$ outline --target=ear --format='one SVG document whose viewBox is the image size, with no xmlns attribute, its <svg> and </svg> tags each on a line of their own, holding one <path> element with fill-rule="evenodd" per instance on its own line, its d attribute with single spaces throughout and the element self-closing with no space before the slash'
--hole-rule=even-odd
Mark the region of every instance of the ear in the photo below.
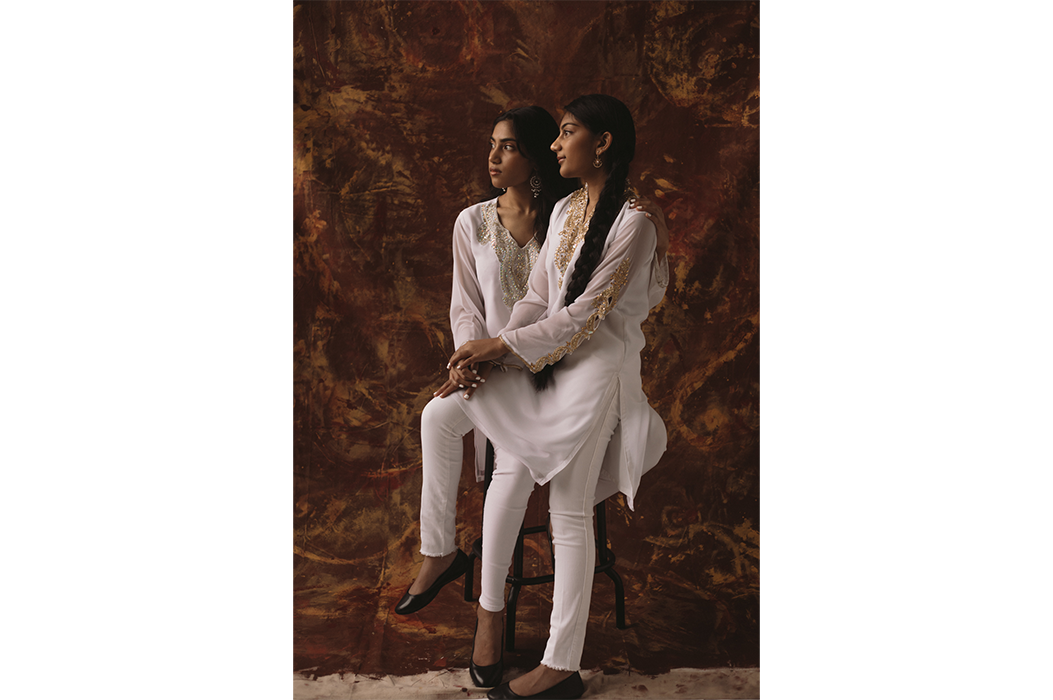
<svg viewBox="0 0 1053 700">
<path fill-rule="evenodd" d="M 601 155 L 610 148 L 613 142 L 613 137 L 610 132 L 604 132 L 599 135 L 596 148 L 596 154 L 597 156 Z"/>
</svg>

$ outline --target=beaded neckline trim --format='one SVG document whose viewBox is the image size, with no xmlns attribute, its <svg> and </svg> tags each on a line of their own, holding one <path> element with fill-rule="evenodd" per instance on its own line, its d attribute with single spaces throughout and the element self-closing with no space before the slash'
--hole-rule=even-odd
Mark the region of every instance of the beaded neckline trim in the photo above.
<svg viewBox="0 0 1053 700">
<path fill-rule="evenodd" d="M 511 234 L 501 223 L 497 215 L 496 199 L 484 205 L 482 223 L 477 233 L 477 240 L 481 243 L 491 243 L 500 266 L 500 280 L 504 303 L 510 310 L 516 302 L 524 297 L 528 289 L 529 276 L 537 260 L 540 248 L 536 238 L 532 238 L 525 246 L 520 247 Z"/>
</svg>

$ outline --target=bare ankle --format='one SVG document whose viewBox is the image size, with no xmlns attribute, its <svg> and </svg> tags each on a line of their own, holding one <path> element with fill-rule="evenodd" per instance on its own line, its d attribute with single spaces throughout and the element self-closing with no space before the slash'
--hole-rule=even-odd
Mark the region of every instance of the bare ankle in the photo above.
<svg viewBox="0 0 1053 700">
<path fill-rule="evenodd" d="M 455 551 L 447 555 L 437 557 L 425 556 L 422 566 L 409 590 L 410 594 L 418 594 L 422 593 L 434 583 L 450 565 L 455 557 L 457 552 Z"/>
<path fill-rule="evenodd" d="M 473 661 L 478 665 L 487 666 L 497 662 L 501 657 L 502 636 L 501 632 L 503 611 L 495 613 L 487 610 L 480 605 L 477 609 L 477 617 L 478 623 L 476 627 L 475 640 L 473 644 Z"/>
<path fill-rule="evenodd" d="M 437 565 L 441 566 L 450 563 L 455 557 L 457 552 L 455 551 L 448 554 L 436 557 L 425 556 L 425 563 L 428 563 L 434 566 Z"/>
<path fill-rule="evenodd" d="M 504 611 L 492 612 L 484 608 L 479 604 L 477 607 L 477 617 L 481 620 L 486 619 L 487 621 L 491 621 L 495 618 L 502 616 Z"/>
</svg>

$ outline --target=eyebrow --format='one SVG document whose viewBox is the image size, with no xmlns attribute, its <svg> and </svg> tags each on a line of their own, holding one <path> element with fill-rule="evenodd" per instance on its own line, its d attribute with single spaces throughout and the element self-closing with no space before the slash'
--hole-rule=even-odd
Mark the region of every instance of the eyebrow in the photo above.
<svg viewBox="0 0 1053 700">
<path fill-rule="evenodd" d="M 499 140 L 499 143 L 505 143 L 509 142 L 516 143 L 516 139 L 512 138 L 505 138 Z M 492 142 L 494 139 L 491 137 L 490 141 Z"/>
<path fill-rule="evenodd" d="M 569 120 L 567 120 L 560 125 L 561 130 L 569 126 L 580 126 L 579 124 L 573 121 Z"/>
</svg>

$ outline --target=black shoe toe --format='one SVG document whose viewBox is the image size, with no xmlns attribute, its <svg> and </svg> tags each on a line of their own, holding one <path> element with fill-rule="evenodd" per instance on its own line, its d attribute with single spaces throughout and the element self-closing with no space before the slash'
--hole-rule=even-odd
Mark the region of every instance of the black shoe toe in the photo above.
<svg viewBox="0 0 1053 700">
<path fill-rule="evenodd" d="M 503 660 L 499 660 L 497 663 L 486 666 L 477 666 L 474 661 L 470 662 L 470 675 L 476 687 L 485 688 L 491 688 L 500 684 L 503 671 Z"/>
<path fill-rule="evenodd" d="M 465 573 L 470 565 L 470 561 L 463 551 L 458 550 L 454 560 L 443 574 L 424 592 L 414 595 L 407 591 L 394 609 L 395 614 L 407 615 L 418 611 L 430 603 L 445 585 L 455 580 Z"/>
<path fill-rule="evenodd" d="M 575 700 L 584 694 L 584 684 L 579 672 L 576 672 L 564 680 L 549 689 L 527 696 L 521 696 L 512 691 L 509 683 L 505 683 L 491 690 L 487 696 L 490 700 Z"/>
</svg>

